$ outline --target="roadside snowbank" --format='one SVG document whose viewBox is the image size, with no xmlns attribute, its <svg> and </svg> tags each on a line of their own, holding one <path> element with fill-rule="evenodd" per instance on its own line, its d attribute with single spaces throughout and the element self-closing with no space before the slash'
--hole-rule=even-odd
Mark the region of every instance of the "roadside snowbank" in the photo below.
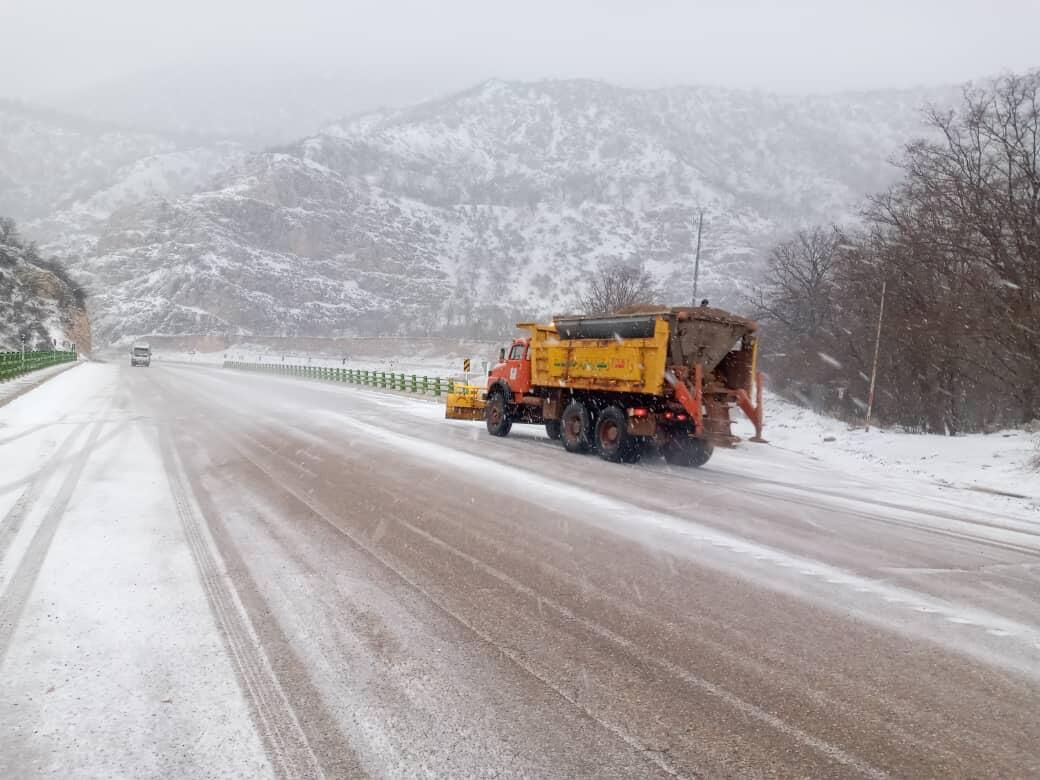
<svg viewBox="0 0 1040 780">
<path fill-rule="evenodd" d="M 849 471 L 861 471 L 866 467 L 916 476 L 932 483 L 987 493 L 998 493 L 1027 498 L 1040 508 L 1040 474 L 1030 466 L 1040 437 L 1018 429 L 989 434 L 971 434 L 953 437 L 906 433 L 875 428 L 865 432 L 862 426 L 852 429 L 845 423 L 815 413 L 768 393 L 765 398 L 765 437 L 774 447 L 799 453 Z M 753 436 L 753 428 L 742 419 L 734 428 L 739 436 Z"/>
<path fill-rule="evenodd" d="M 75 366 L 79 362 L 68 362 L 59 364 L 27 373 L 6 382 L 0 383 L 0 407 L 54 376 Z"/>
</svg>

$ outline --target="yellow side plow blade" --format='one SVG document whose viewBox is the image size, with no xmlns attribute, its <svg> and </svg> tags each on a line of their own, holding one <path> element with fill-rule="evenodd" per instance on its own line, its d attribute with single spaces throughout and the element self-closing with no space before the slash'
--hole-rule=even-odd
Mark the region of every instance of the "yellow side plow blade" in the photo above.
<svg viewBox="0 0 1040 780">
<path fill-rule="evenodd" d="M 454 392 L 447 394 L 445 413 L 445 419 L 466 420 L 484 420 L 486 403 L 482 398 L 483 385 L 457 385 Z"/>
</svg>

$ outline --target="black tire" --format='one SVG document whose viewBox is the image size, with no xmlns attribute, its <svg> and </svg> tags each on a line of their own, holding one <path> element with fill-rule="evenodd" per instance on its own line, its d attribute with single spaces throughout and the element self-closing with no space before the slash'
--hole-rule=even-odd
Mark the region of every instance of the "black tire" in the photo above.
<svg viewBox="0 0 1040 780">
<path fill-rule="evenodd" d="M 683 434 L 678 434 L 670 440 L 663 450 L 664 457 L 669 464 L 685 467 L 701 467 L 709 461 L 713 452 L 713 444 L 702 439 L 693 438 Z"/>
<path fill-rule="evenodd" d="M 585 453 L 591 448 L 592 437 L 591 422 L 588 409 L 579 400 L 572 400 L 565 409 L 561 418 L 561 437 L 566 451 L 574 453 Z"/>
<path fill-rule="evenodd" d="M 505 397 L 501 392 L 494 392 L 489 399 L 486 410 L 486 424 L 488 432 L 492 435 L 502 437 L 507 436 L 510 431 L 512 423 L 508 416 Z"/>
<path fill-rule="evenodd" d="M 546 420 L 545 425 L 546 433 L 551 440 L 558 440 L 561 438 L 562 428 L 562 424 L 561 420 Z"/>
<path fill-rule="evenodd" d="M 599 414 L 595 428 L 595 443 L 600 456 L 605 460 L 613 462 L 631 462 L 637 458 L 639 449 L 637 439 L 628 433 L 627 426 L 627 418 L 623 409 L 616 406 L 610 406 Z"/>
</svg>

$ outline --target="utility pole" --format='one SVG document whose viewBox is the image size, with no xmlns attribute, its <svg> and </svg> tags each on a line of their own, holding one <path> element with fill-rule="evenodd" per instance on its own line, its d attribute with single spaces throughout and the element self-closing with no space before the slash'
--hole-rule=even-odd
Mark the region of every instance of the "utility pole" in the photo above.
<svg viewBox="0 0 1040 780">
<path fill-rule="evenodd" d="M 695 263 L 692 306 L 696 307 L 698 304 L 697 294 L 698 286 L 701 242 L 703 223 L 704 209 L 700 208 L 699 215 L 695 256 Z"/>
<path fill-rule="evenodd" d="M 871 417 L 874 399 L 875 385 L 879 354 L 880 338 L 883 319 L 887 281 L 883 281 L 876 337 L 872 368 L 869 386 L 865 424 L 865 430 L 869 431 Z"/>
</svg>

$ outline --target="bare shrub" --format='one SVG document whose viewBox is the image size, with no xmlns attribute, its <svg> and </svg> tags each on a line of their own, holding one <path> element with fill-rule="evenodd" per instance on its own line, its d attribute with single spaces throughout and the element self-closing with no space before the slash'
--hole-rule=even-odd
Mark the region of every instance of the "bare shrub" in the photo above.
<svg viewBox="0 0 1040 780">
<path fill-rule="evenodd" d="M 641 265 L 618 262 L 602 264 L 590 280 L 586 294 L 579 298 L 578 305 L 584 314 L 610 314 L 632 306 L 653 304 L 659 295 L 655 280 Z"/>
</svg>

